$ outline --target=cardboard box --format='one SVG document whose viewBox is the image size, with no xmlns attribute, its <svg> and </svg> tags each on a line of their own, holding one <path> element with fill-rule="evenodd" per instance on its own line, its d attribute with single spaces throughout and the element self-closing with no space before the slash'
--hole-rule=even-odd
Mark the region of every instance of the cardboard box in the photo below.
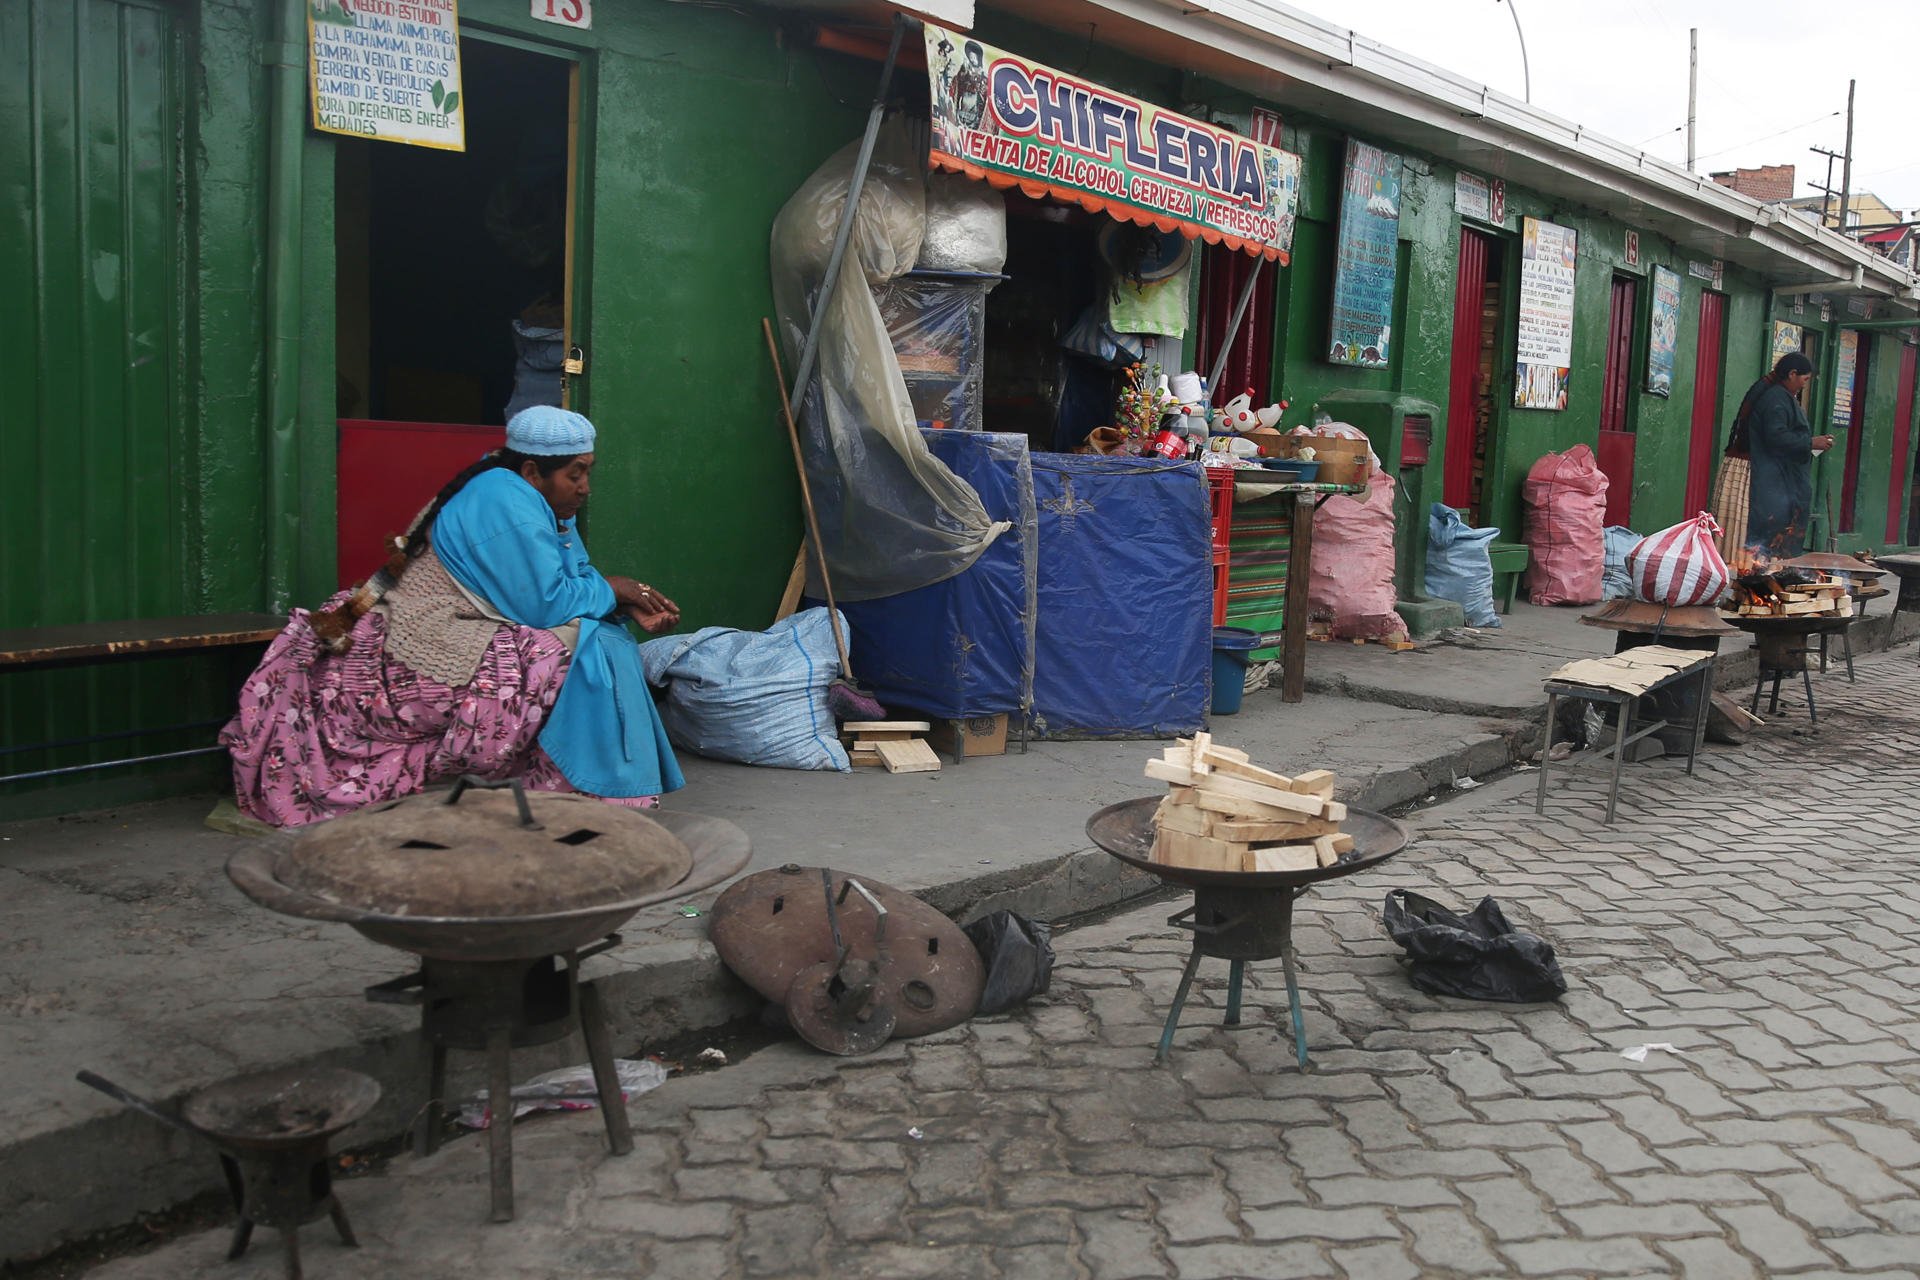
<svg viewBox="0 0 1920 1280">
<path fill-rule="evenodd" d="M 926 737 L 929 744 L 938 752 L 965 757 L 1005 755 L 1008 729 L 1008 713 L 1000 713 L 993 716 L 970 717 L 963 719 L 934 719 Z"/>
<path fill-rule="evenodd" d="M 1303 447 L 1311 447 L 1321 467 L 1314 478 L 1316 482 L 1340 484 L 1367 484 L 1372 472 L 1370 442 L 1363 440 L 1353 440 L 1332 436 L 1306 436 L 1284 435 L 1266 450 L 1268 457 L 1295 458 Z"/>
</svg>

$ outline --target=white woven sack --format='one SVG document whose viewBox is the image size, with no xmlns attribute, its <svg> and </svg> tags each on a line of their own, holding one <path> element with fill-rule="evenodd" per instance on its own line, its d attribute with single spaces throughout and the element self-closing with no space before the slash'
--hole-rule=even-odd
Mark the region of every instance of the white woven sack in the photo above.
<svg viewBox="0 0 1920 1280">
<path fill-rule="evenodd" d="M 1653 603 L 1677 607 L 1714 603 L 1729 585 L 1730 572 L 1713 539 L 1721 531 L 1711 514 L 1702 511 L 1698 516 L 1644 538 L 1627 553 L 1625 568 L 1638 598 Z"/>
</svg>

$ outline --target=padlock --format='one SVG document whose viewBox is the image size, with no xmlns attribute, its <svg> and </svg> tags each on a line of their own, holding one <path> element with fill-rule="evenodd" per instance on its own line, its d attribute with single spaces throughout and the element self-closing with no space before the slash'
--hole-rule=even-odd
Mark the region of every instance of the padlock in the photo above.
<svg viewBox="0 0 1920 1280">
<path fill-rule="evenodd" d="M 585 362 L 583 349 L 576 345 L 570 348 L 569 353 L 563 362 L 563 371 L 566 375 L 575 376 L 583 374 Z"/>
</svg>

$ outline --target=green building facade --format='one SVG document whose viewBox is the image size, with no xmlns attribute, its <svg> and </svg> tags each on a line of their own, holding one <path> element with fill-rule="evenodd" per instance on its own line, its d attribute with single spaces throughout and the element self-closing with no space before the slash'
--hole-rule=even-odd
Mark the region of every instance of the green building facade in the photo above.
<svg viewBox="0 0 1920 1280">
<path fill-rule="evenodd" d="M 365 147 L 310 128 L 304 0 L 20 0 L 0 7 L 0 278 L 10 301 L 0 331 L 0 369 L 16 392 L 0 414 L 0 628 L 318 605 L 336 588 L 336 421 L 363 413 L 367 334 L 336 314 L 388 230 L 367 226 Z M 461 0 L 470 104 L 496 88 L 474 71 L 504 60 L 562 91 L 570 121 L 569 337 L 587 361 L 570 394 L 601 431 L 590 536 L 599 562 L 658 582 L 683 604 L 686 625 L 764 626 L 784 585 L 800 535 L 798 495 L 758 324 L 770 312 L 767 232 L 785 198 L 823 159 L 857 135 L 879 70 L 872 61 L 816 47 L 792 13 L 642 0 L 598 5 L 588 32 L 531 20 L 525 0 Z M 1255 105 L 1278 111 L 1306 168 L 1294 252 L 1276 287 L 1272 394 L 1289 399 L 1288 427 L 1335 391 L 1378 391 L 1416 397 L 1438 407 L 1424 499 L 1434 500 L 1446 444 L 1455 278 L 1463 218 L 1454 210 L 1455 169 L 1388 136 L 1356 135 L 1406 156 L 1390 367 L 1363 371 L 1323 359 L 1347 125 L 1103 44 L 983 10 L 980 37 L 1168 107 L 1242 125 Z M 1574 363 L 1564 412 L 1512 409 L 1514 312 L 1502 315 L 1483 520 L 1520 536 L 1520 481 L 1542 453 L 1598 442 L 1612 280 L 1640 282 L 1632 342 L 1633 528 L 1648 532 L 1683 518 L 1692 419 L 1698 251 L 1592 210 L 1509 184 L 1502 225 L 1480 224 L 1515 279 L 1521 217 L 1540 217 L 1579 231 Z M 223 717 L 236 673 L 218 659 L 182 658 L 6 675 L 0 745 L 13 746 Z M 1869 328 L 1857 484 L 1840 546 L 1880 548 L 1907 541 L 1913 433 L 1897 430 L 1896 407 L 1912 412 L 1910 329 Z M 1774 291 L 1783 281 L 1727 265 L 1714 457 L 1742 392 L 1768 365 L 1772 321 L 1792 321 L 1816 336 L 1828 388 L 1841 329 L 1890 318 Z M 0 817 L 81 808 L 172 791 L 217 777 L 219 756 L 0 785 Z M 1659 264 L 1682 276 L 1681 326 L 1670 397 L 1643 392 L 1650 271 Z M 5 773 L 206 742 L 205 729 L 0 757 Z M 460 235 L 452 206 L 414 231 L 423 244 Z M 376 173 L 432 163 L 387 145 Z M 1844 438 L 1821 466 L 1839 504 Z M 1831 422 L 1831 396 L 1817 393 L 1816 427 Z"/>
</svg>

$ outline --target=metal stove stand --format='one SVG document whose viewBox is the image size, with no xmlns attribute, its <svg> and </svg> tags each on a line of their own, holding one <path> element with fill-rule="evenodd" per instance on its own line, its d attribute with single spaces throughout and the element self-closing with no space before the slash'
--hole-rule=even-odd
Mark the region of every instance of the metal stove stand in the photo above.
<svg viewBox="0 0 1920 1280">
<path fill-rule="evenodd" d="M 454 961 L 425 957 L 416 973 L 367 988 L 367 998 L 375 1002 L 418 1005 L 431 1051 L 427 1105 L 414 1143 L 422 1156 L 437 1149 L 445 1118 L 447 1055 L 450 1049 L 485 1052 L 488 1065 L 489 1144 L 492 1221 L 503 1222 L 514 1219 L 511 1050 L 555 1042 L 579 1029 L 583 1034 L 612 1153 L 625 1156 L 634 1145 L 600 995 L 594 984 L 578 980 L 580 962 L 620 944 L 621 936 L 615 933 L 587 948 L 532 960 Z"/>
<path fill-rule="evenodd" d="M 1246 962 L 1281 958 L 1285 976 L 1296 1058 L 1301 1068 L 1307 1066 L 1308 1054 L 1291 937 L 1293 900 L 1305 890 L 1289 887 L 1195 887 L 1194 904 L 1168 918 L 1168 925 L 1190 930 L 1195 938 L 1158 1045 L 1156 1061 L 1165 1061 L 1202 956 L 1226 959 L 1230 962 L 1225 1026 L 1240 1026 Z"/>
</svg>

